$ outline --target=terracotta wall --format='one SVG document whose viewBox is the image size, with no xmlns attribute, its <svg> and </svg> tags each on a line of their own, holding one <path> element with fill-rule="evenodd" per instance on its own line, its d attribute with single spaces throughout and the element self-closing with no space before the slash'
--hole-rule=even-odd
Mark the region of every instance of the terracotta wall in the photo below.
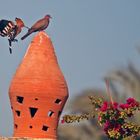
<svg viewBox="0 0 140 140">
<path fill-rule="evenodd" d="M 58 63 L 57 58 L 54 47 L 51 40 L 48 35 L 44 32 L 38 32 L 35 36 L 31 42 L 21 63 L 17 69 L 13 78 L 9 89 L 9 93 L 11 104 L 11 108 L 13 112 L 14 124 L 14 128 L 13 137 L 21 137 L 42 138 L 57 139 L 57 128 L 58 124 L 63 108 L 68 97 L 68 87 L 66 81 L 60 68 Z"/>
</svg>

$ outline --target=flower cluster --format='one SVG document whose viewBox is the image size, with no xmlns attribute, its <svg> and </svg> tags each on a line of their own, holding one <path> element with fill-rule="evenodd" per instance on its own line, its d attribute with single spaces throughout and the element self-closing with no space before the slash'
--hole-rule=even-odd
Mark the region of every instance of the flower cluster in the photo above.
<svg viewBox="0 0 140 140">
<path fill-rule="evenodd" d="M 101 98 L 96 98 L 92 96 L 90 96 L 89 99 L 90 99 L 92 104 L 97 112 L 98 117 L 98 121 L 101 127 L 103 127 L 104 131 L 110 140 L 120 140 L 124 138 L 131 137 L 135 137 L 139 134 L 140 130 L 140 126 L 135 124 L 128 121 L 128 118 L 133 117 L 136 112 L 140 110 L 140 103 L 133 98 L 128 98 L 126 101 L 126 103 L 120 104 L 116 102 L 111 102 L 103 101 L 103 99 Z M 76 115 L 72 118 L 71 116 L 73 115 L 67 115 L 63 117 L 63 121 L 69 123 L 74 122 L 81 116 L 76 117 Z M 88 113 L 88 117 L 90 116 Z M 83 117 L 82 114 L 81 117 Z M 78 122 L 80 121 L 78 120 L 77 120 Z M 73 119 L 74 117 L 74 121 Z"/>
<path fill-rule="evenodd" d="M 128 98 L 124 104 L 119 104 L 115 102 L 114 103 L 110 103 L 105 101 L 98 109 L 99 110 L 98 114 L 98 118 L 99 124 L 103 127 L 105 132 L 109 138 L 114 140 L 115 139 L 121 139 L 129 136 L 133 136 L 138 135 L 138 134 L 140 130 L 140 126 L 132 124 L 134 123 L 128 123 L 127 118 L 128 118 L 133 116 L 136 110 L 140 110 L 140 106 L 139 102 L 138 102 L 133 98 Z"/>
</svg>

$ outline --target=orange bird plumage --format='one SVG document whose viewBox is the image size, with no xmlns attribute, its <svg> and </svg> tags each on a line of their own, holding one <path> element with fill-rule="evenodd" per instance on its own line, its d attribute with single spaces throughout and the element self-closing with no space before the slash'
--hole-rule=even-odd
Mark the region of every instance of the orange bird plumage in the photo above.
<svg viewBox="0 0 140 140">
<path fill-rule="evenodd" d="M 14 28 L 14 32 L 13 33 L 8 40 L 9 42 L 9 46 L 13 46 L 12 45 L 12 42 L 18 41 L 19 40 L 15 39 L 17 35 L 21 33 L 23 27 L 29 28 L 26 26 L 25 27 L 24 21 L 23 23 L 22 19 L 16 17 L 15 20 L 16 24 Z M 10 54 L 11 52 L 12 54 L 12 50 L 11 47 L 9 47 Z"/>
<path fill-rule="evenodd" d="M 19 32 L 21 32 L 23 27 L 29 28 L 26 26 L 25 27 L 24 21 L 23 23 L 22 19 L 16 17 L 15 19 L 16 23 L 15 27 L 14 28 L 14 32 L 12 36 L 10 36 L 9 43 L 10 47 L 11 46 L 11 42 L 14 42 L 18 40 L 14 38 L 19 34 L 21 33 Z"/>
</svg>

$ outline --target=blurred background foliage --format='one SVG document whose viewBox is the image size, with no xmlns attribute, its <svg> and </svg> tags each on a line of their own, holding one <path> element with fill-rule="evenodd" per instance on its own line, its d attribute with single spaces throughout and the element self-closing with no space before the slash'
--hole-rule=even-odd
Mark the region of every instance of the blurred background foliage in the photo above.
<svg viewBox="0 0 140 140">
<path fill-rule="evenodd" d="M 140 101 L 140 73 L 138 68 L 136 68 L 134 64 L 129 62 L 127 66 L 122 68 L 123 67 L 116 69 L 110 71 L 105 75 L 103 79 L 108 79 L 110 82 L 110 87 L 113 98 L 115 102 L 125 102 L 125 100 L 129 97 L 133 97 L 137 100 Z M 65 124 L 61 124 L 59 125 L 58 134 L 59 140 L 106 140 L 108 139 L 105 135 L 102 129 L 99 125 L 97 121 L 97 118 L 91 120 L 85 121 L 79 123 Z M 108 100 L 110 99 L 107 96 L 106 89 L 99 89 L 93 88 L 95 89 L 88 89 L 79 93 L 79 95 L 75 97 L 67 103 L 67 105 L 65 109 L 68 114 L 74 114 L 81 113 L 81 114 L 90 112 L 94 110 L 94 109 L 90 103 L 90 101 L 88 97 L 89 95 L 101 97 Z M 140 119 L 140 113 L 137 113 L 135 117 L 131 120 L 139 125 Z M 137 140 L 140 140 L 140 138 L 137 138 Z"/>
</svg>

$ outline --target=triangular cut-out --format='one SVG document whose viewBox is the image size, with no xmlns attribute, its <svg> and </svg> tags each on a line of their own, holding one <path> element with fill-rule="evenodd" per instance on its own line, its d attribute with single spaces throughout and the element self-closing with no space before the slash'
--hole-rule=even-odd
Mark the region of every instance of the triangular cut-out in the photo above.
<svg viewBox="0 0 140 140">
<path fill-rule="evenodd" d="M 24 97 L 20 96 L 17 96 L 17 102 L 22 103 L 23 103 Z"/>
<path fill-rule="evenodd" d="M 29 107 L 31 117 L 33 118 L 35 115 L 38 109 L 38 108 Z"/>
<path fill-rule="evenodd" d="M 16 112 L 17 116 L 20 116 L 20 111 L 18 110 L 14 111 Z"/>
</svg>

